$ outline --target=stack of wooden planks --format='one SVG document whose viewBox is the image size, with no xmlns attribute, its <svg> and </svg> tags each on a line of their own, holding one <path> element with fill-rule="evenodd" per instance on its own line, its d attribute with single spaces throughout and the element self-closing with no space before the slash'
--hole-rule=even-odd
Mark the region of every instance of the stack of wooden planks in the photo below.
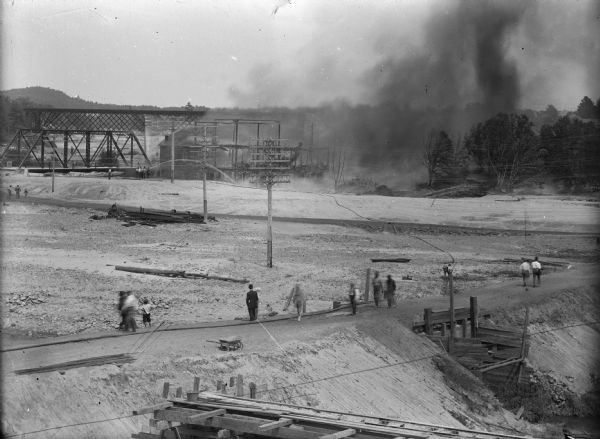
<svg viewBox="0 0 600 439">
<path fill-rule="evenodd" d="M 109 211 L 109 217 L 114 217 L 120 220 L 132 222 L 167 223 L 204 223 L 204 218 L 203 214 L 195 213 L 189 211 L 181 212 L 174 210 L 166 211 L 168 210 L 149 209 L 141 207 L 137 209 L 113 205 Z M 214 216 L 209 219 L 215 220 Z"/>
<path fill-rule="evenodd" d="M 182 399 L 172 399 L 163 403 L 136 410 L 133 414 L 153 414 L 150 425 L 154 432 L 142 432 L 133 434 L 132 438 L 145 439 L 178 438 L 184 439 L 203 438 L 257 437 L 266 438 L 313 439 L 339 439 L 343 438 L 370 439 L 395 438 L 438 439 L 451 437 L 489 439 L 493 438 L 512 439 L 522 439 L 526 436 L 453 427 L 346 413 L 321 410 L 305 407 L 232 397 L 209 392 L 200 392 L 195 401 L 186 401 Z"/>
</svg>

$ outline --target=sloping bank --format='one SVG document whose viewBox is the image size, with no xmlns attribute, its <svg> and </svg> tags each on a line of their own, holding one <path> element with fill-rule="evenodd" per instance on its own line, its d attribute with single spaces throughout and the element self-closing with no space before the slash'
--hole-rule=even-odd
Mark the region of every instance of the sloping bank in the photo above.
<svg viewBox="0 0 600 439">
<path fill-rule="evenodd" d="M 563 290 L 552 297 L 530 302 L 530 321 L 528 331 L 530 335 L 530 348 L 526 363 L 534 370 L 527 385 L 513 385 L 494 389 L 497 395 L 507 409 L 514 411 L 522 410 L 524 418 L 534 422 L 566 422 L 570 419 L 585 418 L 598 418 L 600 414 L 600 355 L 598 349 L 600 345 L 600 298 L 598 294 L 600 282 L 598 280 L 587 286 Z M 495 309 L 494 316 L 495 323 L 502 326 L 522 326 L 523 309 Z"/>
</svg>

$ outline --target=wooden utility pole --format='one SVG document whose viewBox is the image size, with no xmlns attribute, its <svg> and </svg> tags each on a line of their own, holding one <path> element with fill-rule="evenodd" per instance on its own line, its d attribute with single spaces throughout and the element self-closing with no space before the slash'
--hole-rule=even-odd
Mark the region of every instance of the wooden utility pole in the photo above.
<svg viewBox="0 0 600 439">
<path fill-rule="evenodd" d="M 272 178 L 267 177 L 268 204 L 268 212 L 267 235 L 267 266 L 272 269 L 272 207 L 272 189 L 273 183 Z"/>
<path fill-rule="evenodd" d="M 364 298 L 365 304 L 369 302 L 370 287 L 371 281 L 371 267 L 367 268 L 365 286 Z"/>
<path fill-rule="evenodd" d="M 455 322 L 454 315 L 454 303 L 453 282 L 453 278 L 452 267 L 449 267 L 448 276 L 448 284 L 450 299 L 450 332 L 448 350 L 449 353 L 453 353 L 454 341 Z"/>
<path fill-rule="evenodd" d="M 51 192 L 54 193 L 55 187 L 55 163 L 54 154 L 52 157 L 52 187 Z"/>
<path fill-rule="evenodd" d="M 206 130 L 207 126 L 204 127 L 203 150 L 203 214 L 205 225 L 208 221 L 207 202 L 206 172 L 206 159 L 207 161 L 206 155 L 207 143 Z"/>
<path fill-rule="evenodd" d="M 171 129 L 171 183 L 174 183 L 175 173 L 174 154 L 175 156 L 175 126 L 173 121 Z"/>
</svg>

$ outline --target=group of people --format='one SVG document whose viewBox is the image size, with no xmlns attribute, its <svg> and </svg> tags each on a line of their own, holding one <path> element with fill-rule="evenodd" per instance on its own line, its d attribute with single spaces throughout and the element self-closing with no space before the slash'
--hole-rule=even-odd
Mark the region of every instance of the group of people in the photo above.
<svg viewBox="0 0 600 439">
<path fill-rule="evenodd" d="M 395 301 L 396 284 L 394 280 L 391 275 L 388 275 L 385 284 L 379 276 L 379 271 L 374 271 L 374 277 L 372 281 L 373 293 L 374 302 L 376 307 L 379 307 L 382 297 L 387 301 L 388 308 L 390 308 L 394 305 Z"/>
<path fill-rule="evenodd" d="M 136 178 L 140 179 L 144 179 L 149 177 L 149 175 L 150 169 L 145 167 L 144 165 L 143 169 L 139 164 L 136 169 Z"/>
<path fill-rule="evenodd" d="M 386 300 L 389 308 L 393 306 L 395 302 L 396 283 L 390 274 L 384 282 L 379 276 L 377 270 L 372 281 L 373 287 L 374 301 L 377 308 L 382 301 L 382 297 Z M 307 297 L 305 291 L 297 281 L 288 296 L 283 311 L 287 311 L 291 304 L 296 309 L 297 321 L 301 321 L 303 313 L 306 313 L 306 305 Z M 258 317 L 258 310 L 259 300 L 258 293 L 261 288 L 255 288 L 253 284 L 249 284 L 246 296 L 246 303 L 250 321 L 255 321 Z M 352 282 L 348 294 L 353 316 L 357 311 L 357 306 L 361 296 L 360 289 Z M 267 304 L 267 310 L 271 316 L 275 314 L 269 304 Z"/>
<path fill-rule="evenodd" d="M 120 330 L 136 332 L 137 328 L 135 317 L 138 312 L 138 307 L 142 314 L 142 322 L 144 326 L 151 327 L 151 316 L 150 312 L 154 305 L 150 304 L 147 298 L 144 299 L 141 306 L 139 306 L 139 302 L 132 291 L 119 291 L 119 298 L 118 309 L 121 317 L 121 321 L 118 329 Z"/>
<path fill-rule="evenodd" d="M 20 199 L 21 191 L 22 190 L 20 186 L 21 185 L 16 185 L 13 189 L 13 185 L 9 185 L 7 189 L 7 195 L 9 200 L 12 199 L 12 191 L 14 190 L 16 199 Z M 27 197 L 28 193 L 28 191 L 26 188 L 22 191 L 24 192 L 24 197 Z"/>
<path fill-rule="evenodd" d="M 542 267 L 537 255 L 531 263 L 526 258 L 522 258 L 522 262 L 520 266 L 520 271 L 525 289 L 527 290 L 527 281 L 532 274 L 532 287 L 536 287 L 536 278 L 540 287 L 541 285 L 541 275 Z"/>
</svg>

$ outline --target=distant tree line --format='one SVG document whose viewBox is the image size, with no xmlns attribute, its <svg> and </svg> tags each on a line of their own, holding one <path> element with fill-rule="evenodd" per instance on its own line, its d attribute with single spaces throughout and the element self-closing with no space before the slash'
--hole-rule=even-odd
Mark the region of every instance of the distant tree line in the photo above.
<svg viewBox="0 0 600 439">
<path fill-rule="evenodd" d="M 531 177 L 548 177 L 559 180 L 568 188 L 580 188 L 584 186 L 600 187 L 600 98 L 595 105 L 586 95 L 575 112 L 559 118 L 555 107 L 549 106 L 544 116 L 555 122 L 542 124 L 538 132 L 534 131 L 534 125 L 527 114 L 499 114 L 473 126 L 464 137 L 453 142 L 445 131 L 431 132 L 424 144 L 423 161 L 428 171 L 428 188 L 443 187 L 474 173 L 480 175 L 496 189 L 509 191 L 517 184 Z"/>
<path fill-rule="evenodd" d="M 33 102 L 26 98 L 11 99 L 6 96 L 0 95 L 0 142 L 6 142 L 10 141 L 17 131 L 21 128 L 25 128 L 29 126 L 24 108 L 33 106 Z"/>
</svg>

